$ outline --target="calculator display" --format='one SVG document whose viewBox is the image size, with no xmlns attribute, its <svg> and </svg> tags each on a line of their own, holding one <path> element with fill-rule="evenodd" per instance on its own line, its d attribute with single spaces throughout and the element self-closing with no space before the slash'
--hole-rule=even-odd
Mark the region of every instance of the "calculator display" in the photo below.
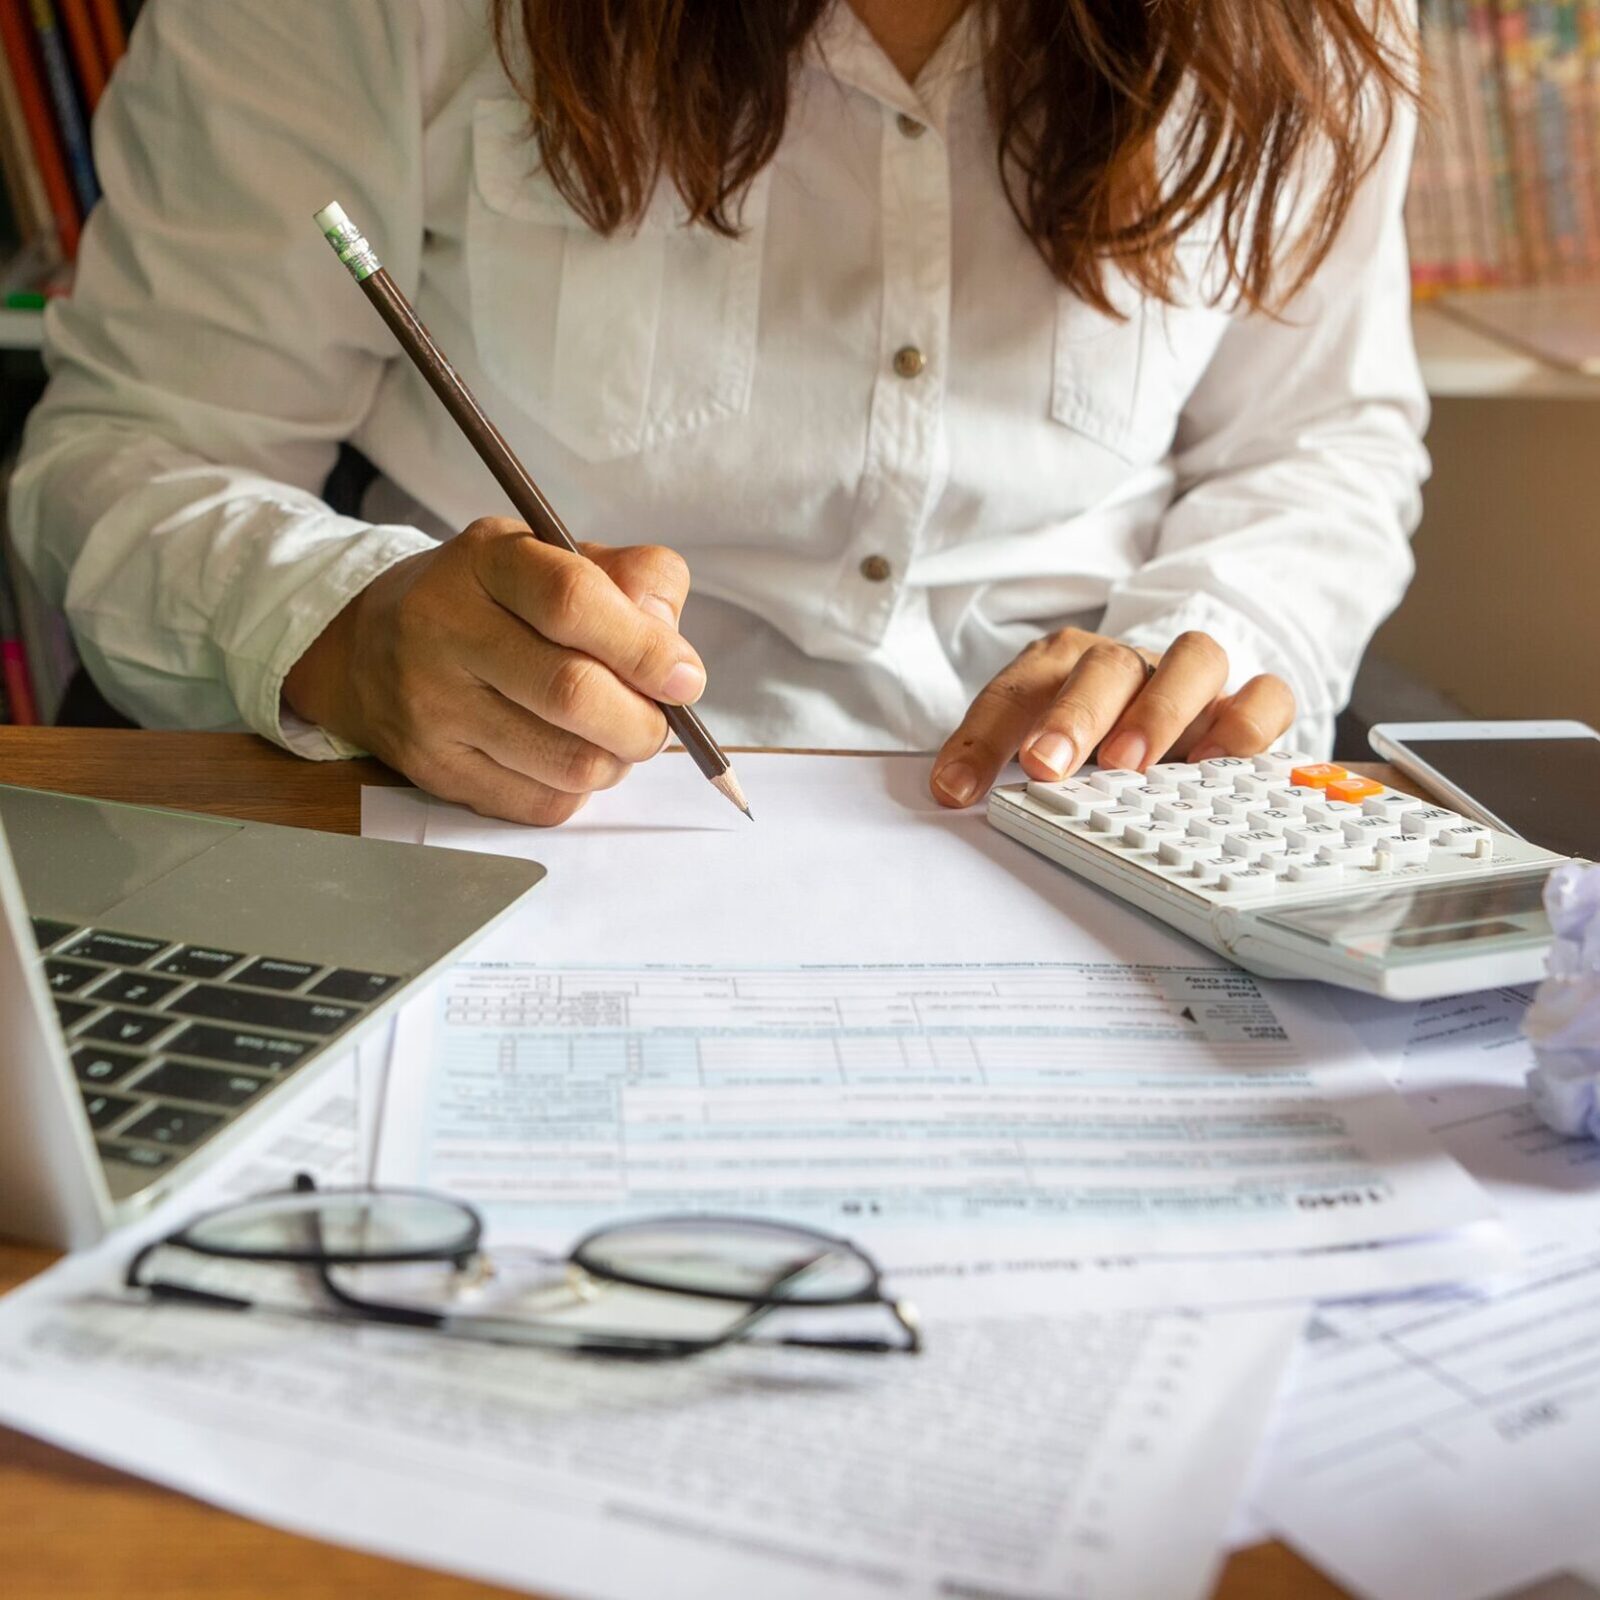
<svg viewBox="0 0 1600 1600">
<path fill-rule="evenodd" d="M 1370 958 L 1404 959 L 1407 955 L 1426 956 L 1446 944 L 1486 941 L 1494 938 L 1549 939 L 1549 926 L 1542 907 L 1542 893 L 1547 874 L 1543 869 L 1512 876 L 1496 876 L 1480 882 L 1445 882 L 1409 889 L 1398 885 L 1365 897 L 1292 904 L 1255 913 L 1260 921 Z"/>
<path fill-rule="evenodd" d="M 1450 739 L 1409 739 L 1406 746 L 1464 794 L 1494 816 L 1503 827 L 1544 848 L 1563 855 L 1600 859 L 1600 738 L 1531 738 L 1510 740 Z"/>
</svg>

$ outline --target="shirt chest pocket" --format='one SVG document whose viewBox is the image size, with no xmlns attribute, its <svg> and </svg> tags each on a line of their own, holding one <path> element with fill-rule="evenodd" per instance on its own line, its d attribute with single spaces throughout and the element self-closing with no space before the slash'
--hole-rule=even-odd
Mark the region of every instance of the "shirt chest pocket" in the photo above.
<svg viewBox="0 0 1600 1600">
<path fill-rule="evenodd" d="M 1142 465 L 1161 461 L 1170 452 L 1183 408 L 1217 350 L 1230 318 L 1211 303 L 1210 285 L 1217 267 L 1213 242 L 1196 239 L 1179 244 L 1177 304 L 1150 299 L 1119 274 L 1111 284 L 1111 300 L 1120 316 L 1109 316 L 1064 290 L 1058 295 L 1051 408 L 1054 420 L 1092 439 L 1125 460 Z"/>
<path fill-rule="evenodd" d="M 589 229 L 540 170 L 521 101 L 497 99 L 477 103 L 472 130 L 473 182 L 469 191 L 466 248 L 474 339 L 483 368 L 509 399 L 578 456 L 596 462 L 631 454 L 747 411 L 753 380 L 769 173 L 763 173 L 745 201 L 741 236 L 728 240 L 703 227 L 689 227 L 677 197 L 664 185 L 639 226 L 606 238 Z"/>
</svg>

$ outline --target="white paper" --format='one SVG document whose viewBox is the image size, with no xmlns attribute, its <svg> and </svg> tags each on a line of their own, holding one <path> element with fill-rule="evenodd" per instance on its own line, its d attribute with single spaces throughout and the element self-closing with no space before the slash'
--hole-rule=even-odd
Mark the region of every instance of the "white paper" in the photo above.
<svg viewBox="0 0 1600 1600">
<path fill-rule="evenodd" d="M 1596 1486 L 1600 1481 L 1600 1233 L 1592 1220 L 1569 1243 L 1541 1245 L 1532 1268 L 1490 1285 L 1382 1305 L 1324 1308 L 1318 1312 L 1296 1367 L 1257 1504 L 1270 1524 L 1307 1556 L 1357 1593 L 1378 1600 L 1484 1600 L 1567 1569 L 1575 1557 L 1594 1547 Z"/>
<path fill-rule="evenodd" d="M 1341 1026 L 1306 1000 L 1232 970 L 1085 963 L 1037 965 L 570 968 L 464 962 L 407 1012 L 399 1036 L 380 1164 L 383 1180 L 458 1193 L 483 1209 L 500 1236 L 555 1249 L 616 1216 L 686 1210 L 756 1214 L 849 1233 L 876 1254 L 898 1287 L 932 1309 L 1049 1310 L 1077 1304 L 1213 1304 L 1411 1286 L 1427 1258 L 1333 1248 L 1428 1236 L 1490 1215 L 1482 1195 L 1435 1150 Z M 1471 1270 L 1504 1263 L 1469 1253 L 1495 1241 L 1475 1235 L 1450 1242 L 1450 1266 Z"/>
<path fill-rule="evenodd" d="M 1330 996 L 1421 1122 L 1486 1190 L 1522 1242 L 1561 1239 L 1600 1221 L 1600 1145 L 1590 1139 L 1568 1139 L 1547 1128 L 1530 1106 L 1525 1076 L 1534 1063 L 1533 1048 L 1520 1029 L 1533 993 L 1530 988 L 1505 988 L 1401 1006 L 1342 991 Z"/>
<path fill-rule="evenodd" d="M 144 1226 L 60 1265 L 0 1303 L 0 1421 L 233 1509 L 311 1535 L 504 1583 L 592 1600 L 698 1600 L 705 1595 L 762 1594 L 763 1600 L 996 1594 L 1011 1600 L 1197 1600 L 1211 1588 L 1222 1531 L 1301 1320 L 1297 1312 L 1145 1316 L 1096 1314 L 930 1326 L 923 1356 L 874 1359 L 753 1348 L 665 1366 L 592 1362 L 408 1333 L 265 1316 L 124 1305 L 115 1296 L 123 1265 L 141 1237 L 164 1231 L 185 1209 L 282 1182 L 314 1158 L 326 1180 L 348 1175 L 357 1160 L 351 1076 L 333 1071 L 279 1124 Z"/>
</svg>

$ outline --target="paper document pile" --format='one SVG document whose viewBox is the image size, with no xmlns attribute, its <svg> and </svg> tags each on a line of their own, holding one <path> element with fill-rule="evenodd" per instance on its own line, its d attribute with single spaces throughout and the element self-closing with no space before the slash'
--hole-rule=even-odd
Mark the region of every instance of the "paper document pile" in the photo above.
<svg viewBox="0 0 1600 1600">
<path fill-rule="evenodd" d="M 1579 1496 L 1544 1497 L 1545 1473 L 1575 1482 L 1600 1448 L 1600 1313 L 1586 1311 L 1589 1274 L 1600 1284 L 1600 1170 L 1536 1126 L 1521 1089 L 1520 994 L 1404 1008 L 1251 978 L 1000 837 L 978 815 L 949 816 L 925 798 L 921 760 L 767 756 L 739 762 L 762 823 L 718 815 L 685 760 L 659 759 L 555 833 L 492 824 L 403 789 L 365 792 L 364 831 L 417 842 L 536 855 L 551 871 L 526 908 L 402 1017 L 385 1076 L 333 1079 L 181 1205 L 262 1187 L 315 1129 L 346 1121 L 346 1168 L 471 1200 L 495 1243 L 559 1250 L 602 1221 L 682 1210 L 776 1217 L 850 1235 L 923 1310 L 926 1353 L 892 1360 L 745 1348 L 669 1368 L 608 1365 L 308 1319 L 236 1318 L 131 1305 L 113 1293 L 130 1238 L 64 1264 L 0 1306 L 0 1417 L 81 1450 L 297 1529 L 559 1595 L 985 1595 L 1179 1600 L 1206 1595 L 1254 1464 L 1253 1515 L 1366 1594 L 1484 1596 L 1586 1557 Z M 1459 1503 L 1495 1561 L 1462 1539 L 1433 1589 L 1416 1572 Z M 1514 1455 L 1523 1500 L 1496 1496 Z M 1530 1507 L 1526 1536 L 1498 1525 Z"/>
</svg>

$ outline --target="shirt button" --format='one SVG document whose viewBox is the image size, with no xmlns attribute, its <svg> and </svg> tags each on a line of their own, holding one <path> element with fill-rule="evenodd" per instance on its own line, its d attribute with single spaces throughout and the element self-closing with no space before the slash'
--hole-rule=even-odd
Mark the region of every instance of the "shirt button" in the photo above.
<svg viewBox="0 0 1600 1600">
<path fill-rule="evenodd" d="M 897 116 L 896 123 L 901 134 L 908 139 L 920 139 L 927 131 L 926 124 L 914 117 L 902 113 Z"/>
<path fill-rule="evenodd" d="M 883 582 L 891 575 L 891 563 L 881 554 L 871 554 L 861 560 L 859 570 L 864 578 L 872 582 Z"/>
<path fill-rule="evenodd" d="M 896 374 L 905 379 L 915 378 L 923 372 L 926 365 L 926 358 L 918 348 L 909 345 L 898 349 L 893 358 L 893 367 Z"/>
</svg>

